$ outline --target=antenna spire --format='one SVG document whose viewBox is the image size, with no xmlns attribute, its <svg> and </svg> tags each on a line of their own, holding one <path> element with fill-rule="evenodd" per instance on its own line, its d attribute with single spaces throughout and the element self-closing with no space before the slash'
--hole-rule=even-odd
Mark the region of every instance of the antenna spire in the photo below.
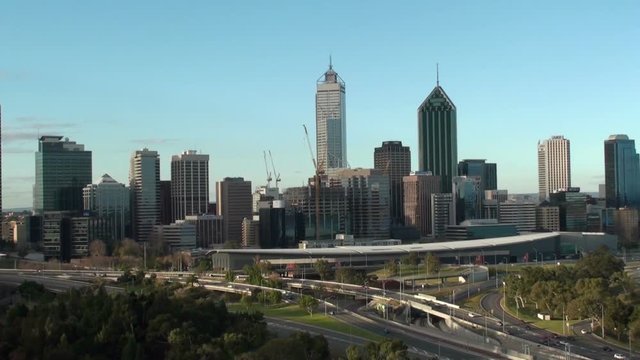
<svg viewBox="0 0 640 360">
<path fill-rule="evenodd" d="M 439 63 L 436 64 L 437 68 L 437 86 L 439 86 Z"/>
<path fill-rule="evenodd" d="M 330 62 L 329 65 L 329 69 L 332 69 L 332 56 L 330 53 L 330 60 L 329 58 Z"/>
</svg>

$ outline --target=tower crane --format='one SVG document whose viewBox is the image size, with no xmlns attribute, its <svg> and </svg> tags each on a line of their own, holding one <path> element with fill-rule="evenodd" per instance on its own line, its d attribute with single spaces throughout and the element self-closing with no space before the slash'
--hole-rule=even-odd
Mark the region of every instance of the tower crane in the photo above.
<svg viewBox="0 0 640 360">
<path fill-rule="evenodd" d="M 305 135 L 306 140 L 314 167 L 315 173 L 315 220 L 315 240 L 318 241 L 320 240 L 320 234 L 319 230 L 320 218 L 319 206 L 320 192 L 320 171 L 310 143 L 308 131 L 306 125 L 303 124 Z"/>
<path fill-rule="evenodd" d="M 275 176 L 275 184 L 276 188 L 279 188 L 279 184 L 281 180 L 280 175 L 280 173 L 277 173 L 275 167 L 272 155 L 270 149 L 269 152 L 269 156 L 271 163 L 273 171 L 273 173 Z"/>
<path fill-rule="evenodd" d="M 267 163 L 266 151 L 263 151 L 263 155 L 265 167 L 266 172 L 267 176 L 267 188 L 270 188 L 270 184 L 272 180 L 272 175 L 269 171 Z M 280 179 L 276 180 L 279 181 L 279 180 Z"/>
</svg>

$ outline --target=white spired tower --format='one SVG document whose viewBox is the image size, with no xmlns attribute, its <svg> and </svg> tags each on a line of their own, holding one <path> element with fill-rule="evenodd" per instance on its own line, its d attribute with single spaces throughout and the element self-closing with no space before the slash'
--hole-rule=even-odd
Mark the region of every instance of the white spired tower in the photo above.
<svg viewBox="0 0 640 360">
<path fill-rule="evenodd" d="M 571 187 L 570 145 L 570 141 L 562 136 L 552 136 L 551 138 L 538 142 L 538 165 L 539 187 L 539 199 L 542 201 L 549 199 L 549 194 L 559 189 L 563 189 Z"/>
<path fill-rule="evenodd" d="M 331 57 L 330 60 L 329 69 L 317 80 L 316 105 L 316 134 L 317 156 L 319 170 L 324 171 L 328 169 L 347 167 L 346 132 L 345 91 L 345 83 L 332 68 Z"/>
</svg>

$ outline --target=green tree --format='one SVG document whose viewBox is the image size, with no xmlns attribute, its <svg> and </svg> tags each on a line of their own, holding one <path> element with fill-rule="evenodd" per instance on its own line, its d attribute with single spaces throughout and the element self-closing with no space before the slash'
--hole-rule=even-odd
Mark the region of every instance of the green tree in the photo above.
<svg viewBox="0 0 640 360">
<path fill-rule="evenodd" d="M 248 310 L 253 306 L 254 300 L 252 296 L 248 295 L 243 295 L 240 301 L 243 306 Z"/>
<path fill-rule="evenodd" d="M 603 246 L 588 254 L 578 261 L 575 266 L 575 270 L 577 273 L 579 278 L 599 278 L 608 279 L 615 273 L 624 271 L 624 262 L 611 253 L 607 247 Z"/>
<path fill-rule="evenodd" d="M 346 354 L 347 360 L 407 360 L 409 359 L 407 346 L 402 341 L 395 339 L 386 339 L 377 343 L 371 341 L 362 347 L 351 346 L 347 349 Z"/>
<path fill-rule="evenodd" d="M 385 264 L 385 268 L 389 276 L 395 276 L 397 275 L 399 270 L 399 266 L 396 261 L 395 259 L 391 259 Z"/>
<path fill-rule="evenodd" d="M 300 307 L 301 308 L 306 311 L 312 316 L 315 309 L 317 308 L 318 304 L 318 300 L 310 296 L 306 295 L 302 295 L 299 300 L 298 303 Z"/>
<path fill-rule="evenodd" d="M 433 274 L 438 272 L 440 268 L 440 262 L 439 258 L 429 251 L 425 256 L 424 263 L 425 268 L 425 272 L 428 274 Z"/>
<path fill-rule="evenodd" d="M 414 266 L 418 265 L 419 261 L 418 254 L 415 252 L 410 252 L 408 255 L 402 258 L 402 264 L 407 265 Z"/>
<path fill-rule="evenodd" d="M 317 271 L 322 281 L 326 280 L 331 278 L 333 274 L 332 267 L 332 265 L 326 260 L 322 259 L 315 261 L 314 266 L 315 270 Z"/>
</svg>

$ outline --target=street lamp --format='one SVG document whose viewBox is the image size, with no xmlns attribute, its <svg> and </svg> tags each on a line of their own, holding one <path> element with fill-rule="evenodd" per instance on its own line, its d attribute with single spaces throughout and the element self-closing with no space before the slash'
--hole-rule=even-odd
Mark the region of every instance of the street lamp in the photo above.
<svg viewBox="0 0 640 360">
<path fill-rule="evenodd" d="M 505 332 L 505 308 L 507 304 L 506 291 L 506 283 L 507 282 L 503 281 L 503 290 L 504 294 L 503 296 L 504 302 L 504 306 L 502 306 L 502 320 L 503 332 Z"/>
</svg>

